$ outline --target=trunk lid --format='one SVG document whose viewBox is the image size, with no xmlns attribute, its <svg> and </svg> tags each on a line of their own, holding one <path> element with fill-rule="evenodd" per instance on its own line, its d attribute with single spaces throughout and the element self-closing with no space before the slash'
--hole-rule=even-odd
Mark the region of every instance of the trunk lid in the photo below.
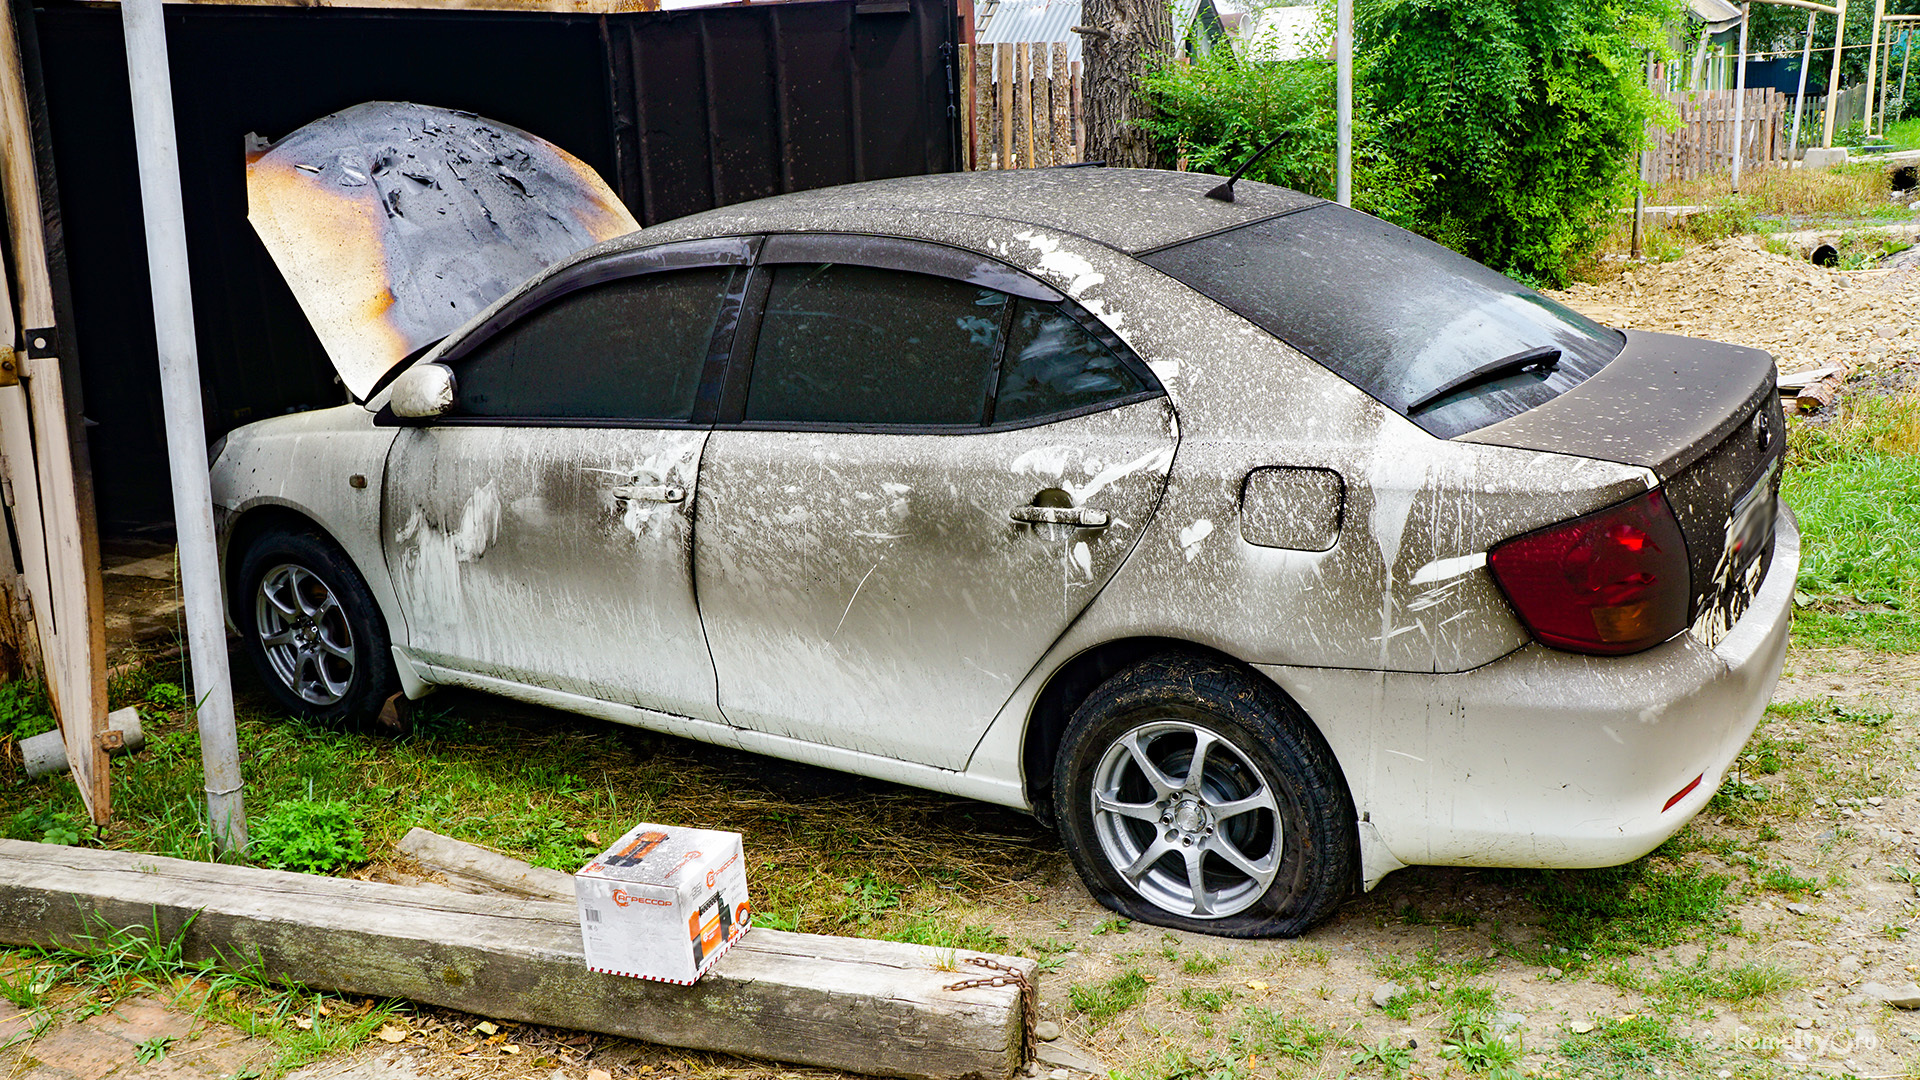
<svg viewBox="0 0 1920 1080">
<path fill-rule="evenodd" d="M 534 273 L 586 247 L 640 227 L 596 171 L 558 147 L 526 132 L 467 113 L 408 103 L 369 102 L 317 120 L 272 144 L 248 149 L 247 181 L 250 221 L 303 309 L 348 391 L 363 402 L 409 357 L 442 338 Z"/>
<path fill-rule="evenodd" d="M 1626 330 L 1626 345 L 1615 359 L 1579 385 L 1528 411 L 1456 438 L 1467 441 L 1615 461 L 1648 468 L 1662 481 L 1686 542 L 1693 595 L 1691 614 L 1697 634 L 1715 644 L 1740 616 L 1770 564 L 1782 456 L 1786 448 L 1784 414 L 1778 400 L 1774 359 L 1762 350 L 1662 334 Z"/>
</svg>

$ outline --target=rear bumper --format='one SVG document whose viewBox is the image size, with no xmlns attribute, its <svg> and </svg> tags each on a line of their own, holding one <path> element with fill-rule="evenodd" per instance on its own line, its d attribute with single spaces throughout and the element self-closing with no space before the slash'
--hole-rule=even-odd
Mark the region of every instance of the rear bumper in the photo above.
<svg viewBox="0 0 1920 1080">
<path fill-rule="evenodd" d="M 1646 652 L 1621 658 L 1587 657 L 1532 645 L 1470 672 L 1430 675 L 1265 668 L 1319 723 L 1346 771 L 1362 821 L 1370 884 L 1395 863 L 1568 868 L 1613 865 L 1643 856 L 1683 826 L 1713 796 L 1771 698 L 1783 661 L 1801 552 L 1797 523 L 1783 506 L 1776 527 L 1776 550 L 1766 578 L 1742 618 L 1715 648 L 1687 634 Z"/>
</svg>

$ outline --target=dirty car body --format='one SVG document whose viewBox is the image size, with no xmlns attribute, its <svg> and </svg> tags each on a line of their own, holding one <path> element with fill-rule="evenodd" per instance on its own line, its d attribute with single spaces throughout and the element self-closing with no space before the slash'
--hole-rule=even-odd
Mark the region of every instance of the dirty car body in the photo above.
<svg viewBox="0 0 1920 1080">
<path fill-rule="evenodd" d="M 1783 433 L 1770 356 L 1751 349 L 1599 327 L 1506 279 L 1373 218 L 1283 189 L 1243 182 L 1232 204 L 1203 197 L 1216 180 L 1192 174 L 1081 169 L 927 176 L 776 197 L 638 231 L 560 259 L 356 393 L 356 404 L 249 425 L 224 440 L 213 470 L 233 619 L 284 702 L 320 716 L 373 707 L 388 690 L 463 686 L 712 742 L 1031 810 L 1056 823 L 1095 896 L 1127 914 L 1165 925 L 1236 935 L 1299 933 L 1345 895 L 1406 864 L 1592 867 L 1638 858 L 1679 828 L 1709 800 L 1768 700 L 1782 661 L 1799 540 L 1776 492 Z"/>
</svg>

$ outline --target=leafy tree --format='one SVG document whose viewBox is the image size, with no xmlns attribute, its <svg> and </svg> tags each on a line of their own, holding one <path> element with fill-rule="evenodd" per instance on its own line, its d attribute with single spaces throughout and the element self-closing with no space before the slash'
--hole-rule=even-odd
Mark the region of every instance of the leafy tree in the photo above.
<svg viewBox="0 0 1920 1080">
<path fill-rule="evenodd" d="M 1645 124 L 1662 115 L 1663 105 L 1644 86 L 1644 51 L 1665 48 L 1664 26 L 1681 16 L 1674 0 L 1376 0 L 1355 13 L 1361 53 L 1355 66 L 1378 118 L 1380 139 L 1404 165 L 1433 178 L 1417 195 L 1417 230 L 1490 266 L 1544 283 L 1563 284 L 1572 265 L 1597 242 L 1601 224 L 1634 189 L 1636 153 L 1643 145 Z"/>
</svg>

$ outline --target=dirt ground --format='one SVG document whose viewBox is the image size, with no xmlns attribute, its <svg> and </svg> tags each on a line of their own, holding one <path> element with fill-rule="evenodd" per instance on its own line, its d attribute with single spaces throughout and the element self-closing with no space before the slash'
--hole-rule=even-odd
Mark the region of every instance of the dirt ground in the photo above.
<svg viewBox="0 0 1920 1080">
<path fill-rule="evenodd" d="M 1041 1013 L 1095 1064 L 1147 1078 L 1380 1074 L 1381 1067 L 1352 1061 L 1367 1046 L 1402 1050 L 1405 1075 L 1438 1077 L 1462 1065 L 1442 1055 L 1448 996 L 1467 989 L 1494 1003 L 1494 1027 L 1520 1042 L 1522 1071 L 1539 1076 L 1771 1076 L 1812 1071 L 1861 1077 L 1920 1076 L 1920 1016 L 1867 997 L 1870 983 L 1898 988 L 1916 978 L 1916 887 L 1906 867 L 1920 867 L 1920 657 L 1828 650 L 1792 652 L 1775 703 L 1806 703 L 1769 714 L 1753 744 L 1791 748 L 1784 769 L 1740 774 L 1756 812 L 1718 803 L 1694 823 L 1685 865 L 1730 878 L 1731 922 L 1676 945 L 1613 957 L 1555 956 L 1542 948 L 1536 876 L 1447 868 L 1404 869 L 1300 940 L 1239 942 L 1124 924 L 1091 900 L 1062 853 L 1044 859 L 1038 872 L 983 898 L 966 918 L 1006 936 L 1007 949 L 1042 960 Z M 1882 373 L 1920 363 L 1920 269 L 1838 272 L 1770 253 L 1745 236 L 1700 248 L 1676 262 L 1636 267 L 1606 285 L 1577 285 L 1559 298 L 1611 325 L 1708 337 L 1770 349 L 1784 372 L 1841 361 Z M 821 1075 L 731 1059 L 505 1025 L 506 1041 L 488 1042 L 473 1035 L 476 1019 L 423 1010 L 403 1018 L 401 1038 L 312 1066 L 300 1076 L 394 1080 L 512 1075 L 586 1080 L 594 1069 L 619 1077 Z M 161 552 L 130 549 L 113 553 L 124 632 L 160 633 L 169 627 Z M 1659 988 L 1662 972 L 1745 968 L 1779 973 L 1765 990 L 1729 1001 Z M 1146 988 L 1105 1022 L 1088 1003 L 1132 971 Z M 40 1077 L 19 1049 L 0 1053 L 0 1074 Z M 1237 1036 L 1262 1009 L 1277 1017 L 1265 1039 Z M 108 1071 L 116 1078 L 164 1075 L 130 1061 Z M 1768 885 L 1774 870 L 1813 886 L 1801 891 Z M 1610 1054 L 1601 1058 L 1573 1052 L 1605 1035 Z"/>
</svg>

